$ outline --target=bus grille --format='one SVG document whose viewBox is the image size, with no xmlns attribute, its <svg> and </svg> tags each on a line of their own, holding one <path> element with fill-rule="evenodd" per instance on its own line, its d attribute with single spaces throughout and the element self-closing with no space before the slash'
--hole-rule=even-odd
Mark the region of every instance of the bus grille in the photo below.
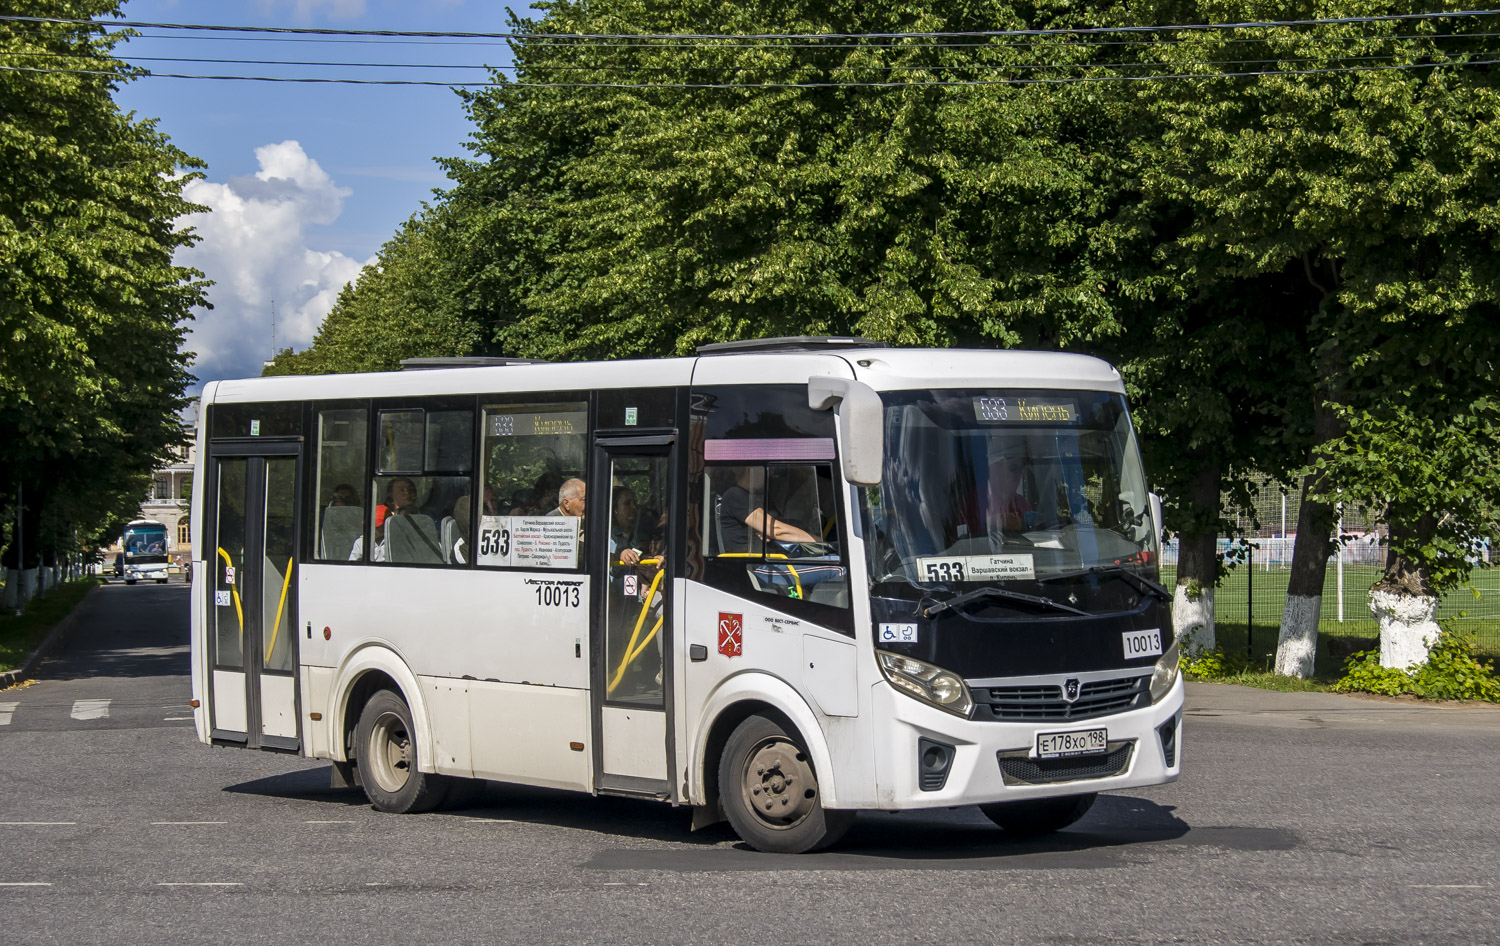
<svg viewBox="0 0 1500 946">
<path fill-rule="evenodd" d="M 1133 745 L 1127 743 L 1103 755 L 1048 759 L 1034 759 L 1000 754 L 998 759 L 1005 784 L 1040 784 L 1112 777 L 1126 770 L 1130 761 Z"/>
<path fill-rule="evenodd" d="M 1063 699 L 1063 686 L 1059 684 L 1025 685 L 976 688 L 971 691 L 975 704 L 974 719 L 984 721 L 1030 721 L 1081 720 L 1117 713 L 1147 705 L 1148 676 L 1131 676 L 1119 678 L 1084 682 L 1080 687 L 1078 698 L 1070 703 Z"/>
</svg>

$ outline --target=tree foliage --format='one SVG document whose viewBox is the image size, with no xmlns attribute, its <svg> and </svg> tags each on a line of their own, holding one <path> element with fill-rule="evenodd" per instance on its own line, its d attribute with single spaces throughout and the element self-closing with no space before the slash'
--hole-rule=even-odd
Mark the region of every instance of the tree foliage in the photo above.
<svg viewBox="0 0 1500 946">
<path fill-rule="evenodd" d="M 740 3 L 552 0 L 536 21 L 514 19 L 516 77 L 463 96 L 475 126 L 469 157 L 446 162 L 455 186 L 382 251 L 382 267 L 348 291 L 313 350 L 285 360 L 289 370 L 390 366 L 446 333 L 454 352 L 487 350 L 552 359 L 684 354 L 702 342 L 782 334 L 854 334 L 905 345 L 1066 348 L 1104 355 L 1122 367 L 1170 522 L 1193 548 L 1178 579 L 1210 586 L 1222 569 L 1213 541 L 1225 528 L 1220 495 L 1246 501 L 1251 477 L 1307 480 L 1319 499 L 1370 504 L 1392 524 L 1394 574 L 1414 590 L 1447 587 L 1463 572 L 1466 544 L 1492 527 L 1500 486 L 1473 466 L 1494 470 L 1495 251 L 1496 74 L 1469 61 L 1484 51 L 1484 18 L 1372 21 L 1100 35 L 1040 33 L 944 45 L 913 37 L 854 40 L 846 35 L 1330 19 L 1418 13 L 1409 1 L 1096 3 L 909 0 L 885 7 L 845 0 Z M 662 42 L 645 34 L 807 34 L 795 42 Z M 642 37 L 605 43 L 559 39 L 572 33 Z M 1149 72 L 1174 78 L 1124 82 Z"/>
<path fill-rule="evenodd" d="M 198 162 L 172 146 L 153 124 L 120 112 L 110 96 L 131 71 L 110 54 L 115 40 L 96 26 L 0 22 L 0 63 L 22 67 L 60 64 L 90 70 L 90 74 L 0 70 L 0 450 L 0 501 L 12 506 L 21 485 L 31 530 L 49 522 L 54 527 L 26 542 L 28 561 L 47 553 L 64 523 L 91 538 L 142 496 L 147 474 L 182 435 L 177 418 L 190 377 L 181 344 L 192 306 L 204 303 L 200 273 L 172 265 L 172 253 L 195 238 L 174 226 L 180 215 L 200 209 L 183 201 L 181 189 Z M 0 3 L 4 13 L 85 20 L 117 14 L 118 0 L 30 0 Z"/>
</svg>

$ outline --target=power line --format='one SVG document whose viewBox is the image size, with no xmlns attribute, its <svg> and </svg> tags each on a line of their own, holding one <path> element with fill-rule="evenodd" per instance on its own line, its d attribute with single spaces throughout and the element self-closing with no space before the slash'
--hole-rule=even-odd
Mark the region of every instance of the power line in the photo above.
<svg viewBox="0 0 1500 946">
<path fill-rule="evenodd" d="M 1229 72 L 1086 76 L 1047 78 L 1024 78 L 912 81 L 733 82 L 719 83 L 662 82 L 658 83 L 572 82 L 538 82 L 526 80 L 502 82 L 450 82 L 431 80 L 416 80 L 185 74 L 150 72 L 139 73 L 141 77 L 226 81 L 466 88 L 502 86 L 524 88 L 541 88 L 642 90 L 647 89 L 686 90 L 692 89 L 751 90 L 838 88 L 902 88 L 1051 85 L 1090 83 L 1198 80 L 1405 71 L 1500 64 L 1498 58 L 1437 63 L 1431 62 L 1289 70 L 1249 70 Z M 126 79 L 131 74 L 111 71 L 0 65 L 0 71 L 89 75 Z M 1057 68 L 1105 68 L 1094 63 Z"/>
<path fill-rule="evenodd" d="M 269 27 L 210 24 L 186 24 L 122 20 L 108 21 L 2 15 L 0 21 L 75 26 L 126 29 L 143 29 L 334 36 L 528 40 L 532 39 L 675 40 L 900 39 L 1005 37 L 1206 31 L 1311 27 L 1500 16 L 1500 10 L 1484 9 L 1457 11 L 1311 19 L 1248 21 L 1208 24 L 1150 25 L 936 32 L 784 33 L 737 34 L 717 33 L 552 33 L 525 31 L 485 32 L 372 30 L 354 30 L 308 27 Z"/>
</svg>

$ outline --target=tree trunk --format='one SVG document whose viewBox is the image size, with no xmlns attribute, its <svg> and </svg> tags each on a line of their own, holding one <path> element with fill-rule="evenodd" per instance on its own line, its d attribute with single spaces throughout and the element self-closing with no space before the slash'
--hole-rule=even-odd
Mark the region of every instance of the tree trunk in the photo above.
<svg viewBox="0 0 1500 946">
<path fill-rule="evenodd" d="M 1180 533 L 1178 570 L 1172 610 L 1174 636 L 1186 653 L 1198 654 L 1215 649 L 1214 595 L 1217 572 L 1217 543 L 1221 485 L 1219 464 L 1212 463 L 1203 467 L 1188 489 L 1187 500 L 1189 508 L 1186 520 L 1190 525 Z"/>
<path fill-rule="evenodd" d="M 1276 674 L 1305 678 L 1314 673 L 1322 594 L 1325 582 L 1328 559 L 1333 547 L 1331 535 L 1335 520 L 1335 507 L 1310 498 L 1322 489 L 1324 477 L 1315 467 L 1303 480 L 1295 543 L 1287 593 L 1280 629 L 1275 666 Z M 1316 408 L 1314 416 L 1314 450 L 1338 435 L 1339 424 L 1330 406 L 1324 402 Z"/>
<path fill-rule="evenodd" d="M 1436 519 L 1429 516 L 1411 525 L 1391 522 L 1391 543 L 1383 576 L 1370 590 L 1369 601 L 1371 612 L 1379 625 L 1381 666 L 1406 670 L 1424 663 L 1429 659 L 1431 648 L 1441 632 L 1435 620 L 1439 600 L 1420 564 L 1407 561 L 1397 552 L 1401 539 L 1435 531 Z"/>
</svg>

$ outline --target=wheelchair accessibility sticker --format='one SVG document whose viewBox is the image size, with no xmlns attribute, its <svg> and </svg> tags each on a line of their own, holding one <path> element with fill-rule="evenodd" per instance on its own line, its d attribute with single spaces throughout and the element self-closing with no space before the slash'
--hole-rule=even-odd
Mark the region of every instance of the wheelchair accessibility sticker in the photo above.
<svg viewBox="0 0 1500 946">
<path fill-rule="evenodd" d="M 880 623 L 879 628 L 879 640 L 884 643 L 918 643 L 918 631 L 916 623 Z"/>
</svg>

